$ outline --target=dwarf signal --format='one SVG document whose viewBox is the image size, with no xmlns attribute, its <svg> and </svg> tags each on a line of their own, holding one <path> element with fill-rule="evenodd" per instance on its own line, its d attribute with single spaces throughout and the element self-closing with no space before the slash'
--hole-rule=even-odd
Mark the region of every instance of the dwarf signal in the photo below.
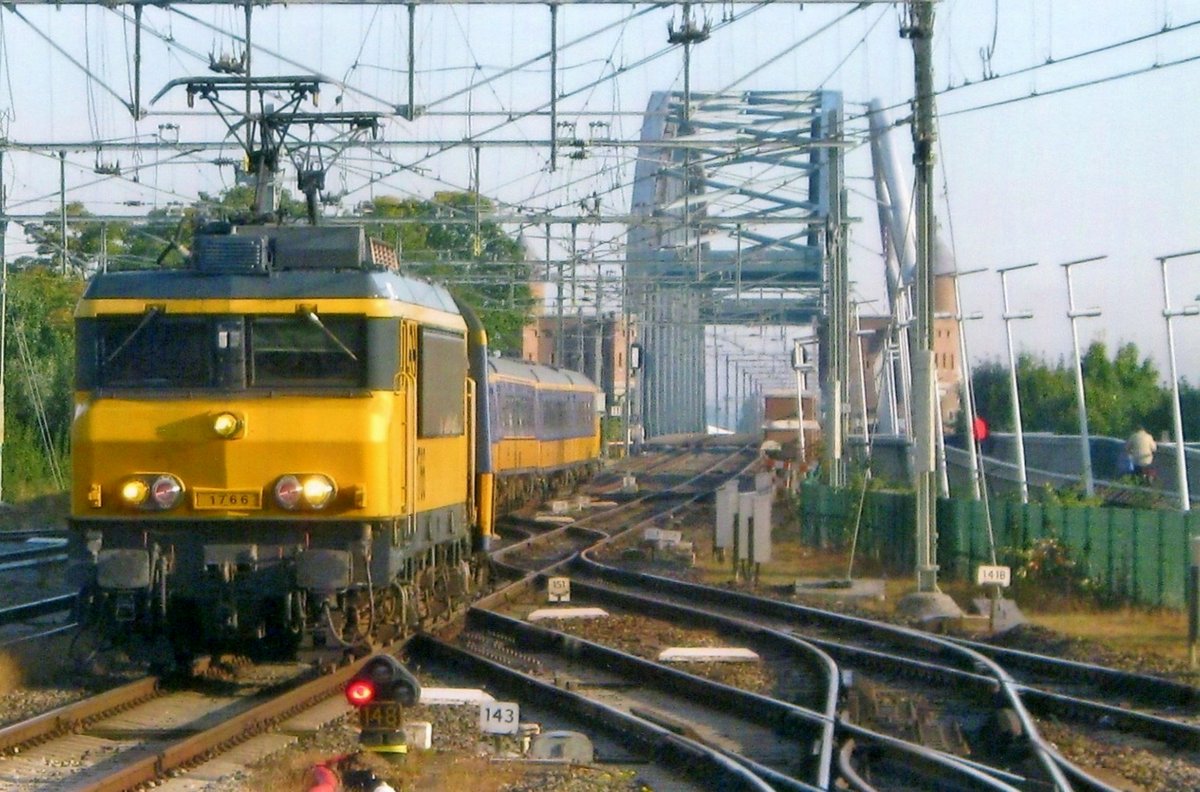
<svg viewBox="0 0 1200 792">
<path fill-rule="evenodd" d="M 345 693 L 347 699 L 351 705 L 358 707 L 365 706 L 373 701 L 376 693 L 374 684 L 370 680 L 362 679 L 354 679 L 347 686 Z"/>
<path fill-rule="evenodd" d="M 417 679 L 393 656 L 381 654 L 369 660 L 348 683 L 345 692 L 347 700 L 358 709 L 360 725 L 360 743 L 365 750 L 381 754 L 402 755 L 408 753 L 404 732 L 403 707 L 415 705 L 419 701 L 421 688 Z"/>
</svg>

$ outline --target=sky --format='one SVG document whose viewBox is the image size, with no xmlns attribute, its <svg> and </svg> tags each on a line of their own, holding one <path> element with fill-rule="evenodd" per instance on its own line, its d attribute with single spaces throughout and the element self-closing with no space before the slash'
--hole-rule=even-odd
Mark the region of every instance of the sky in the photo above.
<svg viewBox="0 0 1200 792">
<path fill-rule="evenodd" d="M 1017 348 L 1055 361 L 1071 354 L 1063 261 L 1107 255 L 1074 271 L 1077 307 L 1100 307 L 1101 317 L 1079 319 L 1080 340 L 1137 344 L 1168 375 L 1160 256 L 1200 249 L 1200 109 L 1195 101 L 1200 71 L 1200 50 L 1200 0 L 946 0 L 938 4 L 934 43 L 939 133 L 936 180 L 938 222 L 961 270 L 987 269 L 963 278 L 964 311 L 983 315 L 966 330 L 974 362 L 1006 359 L 999 267 L 1039 262 L 1009 277 L 1011 308 L 1035 315 L 1012 326 Z M 548 102 L 550 14 L 545 5 L 487 6 L 419 6 L 414 27 L 417 101 L 432 112 L 414 122 L 386 118 L 382 139 L 399 144 L 383 152 L 350 151 L 329 170 L 330 189 L 347 191 L 344 206 L 382 194 L 428 197 L 436 190 L 467 189 L 472 183 L 472 148 L 437 143 L 481 136 L 480 190 L 511 208 L 562 210 L 598 194 L 604 214 L 628 212 L 635 147 L 594 147 L 583 161 L 563 158 L 549 170 L 546 115 L 504 122 Z M 35 214 L 57 210 L 59 172 L 55 146 L 98 140 L 166 139 L 219 140 L 226 133 L 202 102 L 189 109 L 180 89 L 148 102 L 169 80 L 207 73 L 207 58 L 241 52 L 242 8 L 189 5 L 176 11 L 145 8 L 141 68 L 143 119 L 135 122 L 124 106 L 132 97 L 134 37 L 129 8 L 20 6 L 0 13 L 0 118 L 9 141 L 48 144 L 49 152 L 8 151 L 2 170 L 9 212 Z M 884 277 L 866 146 L 861 145 L 861 106 L 874 97 L 903 117 L 913 84 L 911 44 L 898 36 L 903 12 L 894 5 L 808 2 L 802 6 L 693 5 L 712 26 L 710 39 L 694 49 L 691 89 L 838 90 L 843 93 L 853 145 L 846 157 L 851 216 L 850 260 L 856 298 L 882 300 Z M 575 124 L 575 133 L 635 141 L 650 92 L 683 89 L 682 51 L 666 46 L 667 23 L 679 25 L 679 7 L 568 5 L 558 12 L 560 120 Z M 320 109 L 387 111 L 407 102 L 408 17 L 404 6 L 294 6 L 253 11 L 254 74 L 322 73 L 345 84 L 322 90 Z M 84 145 L 67 153 L 67 195 L 97 213 L 141 212 L 231 185 L 232 168 L 212 164 L 218 153 L 103 151 Z M 1180 374 L 1200 383 L 1200 316 L 1174 319 Z M 1172 310 L 1199 302 L 1199 254 L 1169 264 Z M 619 260 L 623 232 L 610 224 L 584 224 L 576 243 L 595 258 Z M 783 355 L 790 340 L 759 328 L 737 342 Z M 910 129 L 901 125 L 891 133 L 900 161 L 910 168 Z M 122 178 L 101 178 L 93 166 L 120 162 Z M 521 232 L 534 252 L 545 247 L 539 228 Z M 9 255 L 26 245 L 18 227 L 9 226 Z M 563 256 L 568 243 L 559 229 L 551 240 L 552 256 Z"/>
</svg>

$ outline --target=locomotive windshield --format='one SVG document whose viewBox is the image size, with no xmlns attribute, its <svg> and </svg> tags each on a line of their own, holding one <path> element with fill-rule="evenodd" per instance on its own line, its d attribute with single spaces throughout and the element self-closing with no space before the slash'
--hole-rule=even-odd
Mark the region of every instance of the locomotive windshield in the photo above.
<svg viewBox="0 0 1200 792">
<path fill-rule="evenodd" d="M 357 317 L 328 317 L 322 320 L 312 311 L 285 317 L 262 316 L 250 318 L 250 357 L 252 364 L 250 375 L 250 386 L 273 386 L 303 384 L 357 386 L 362 384 L 364 370 L 362 353 L 364 338 L 362 319 Z"/>
<path fill-rule="evenodd" d="M 149 312 L 143 316 L 116 317 L 97 323 L 96 346 L 100 385 L 110 387 L 140 387 L 173 388 L 202 387 L 214 379 L 214 358 L 209 348 L 206 319 L 199 317 L 166 317 L 157 312 Z"/>
<path fill-rule="evenodd" d="M 102 317 L 80 328 L 85 337 L 88 329 L 94 340 L 92 361 L 80 360 L 81 366 L 93 369 L 95 385 L 104 388 L 198 389 L 285 388 L 360 388 L 366 383 L 366 322 L 363 316 L 338 315 L 319 317 L 312 311 L 286 315 L 228 316 L 170 315 L 152 310 L 143 315 Z M 85 370 L 80 372 L 84 380 L 92 379 Z"/>
</svg>

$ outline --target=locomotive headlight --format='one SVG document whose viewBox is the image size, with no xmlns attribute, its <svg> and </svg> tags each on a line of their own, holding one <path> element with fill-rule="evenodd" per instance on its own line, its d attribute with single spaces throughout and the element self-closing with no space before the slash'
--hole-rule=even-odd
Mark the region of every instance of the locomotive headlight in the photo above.
<svg viewBox="0 0 1200 792">
<path fill-rule="evenodd" d="M 298 478 L 293 475 L 286 475 L 277 480 L 274 490 L 276 501 L 282 507 L 290 510 L 295 509 L 299 506 L 303 492 L 303 488 Z"/>
<path fill-rule="evenodd" d="M 302 508 L 316 510 L 322 509 L 330 503 L 336 492 L 336 487 L 330 478 L 321 474 L 301 475 L 288 474 L 279 478 L 274 488 L 276 502 L 283 508 L 293 510 Z"/>
<path fill-rule="evenodd" d="M 121 498 L 127 504 L 133 506 L 140 506 L 145 503 L 149 494 L 149 488 L 143 480 L 139 479 L 132 479 L 125 482 L 121 488 Z"/>
<path fill-rule="evenodd" d="M 155 506 L 162 510 L 170 509 L 178 504 L 183 492 L 183 487 L 181 482 L 173 476 L 168 474 L 164 474 L 157 477 L 150 486 L 150 494 Z"/>
<path fill-rule="evenodd" d="M 226 438 L 230 438 L 237 434 L 242 428 L 242 423 L 240 418 L 236 414 L 226 412 L 218 415 L 213 422 L 213 430 L 219 437 Z"/>
<path fill-rule="evenodd" d="M 303 497 L 306 503 L 313 509 L 320 509 L 325 507 L 331 499 L 335 490 L 333 483 L 330 479 L 322 475 L 314 475 L 306 478 L 303 483 Z"/>
<path fill-rule="evenodd" d="M 138 475 L 125 481 L 120 488 L 121 499 L 126 505 L 145 510 L 170 510 L 180 503 L 184 489 L 182 482 L 175 476 L 166 473 Z"/>
</svg>

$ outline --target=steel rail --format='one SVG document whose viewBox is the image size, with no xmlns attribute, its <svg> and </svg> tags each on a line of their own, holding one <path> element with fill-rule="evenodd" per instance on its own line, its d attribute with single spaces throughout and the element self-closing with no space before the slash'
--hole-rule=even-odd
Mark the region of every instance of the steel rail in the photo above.
<svg viewBox="0 0 1200 792">
<path fill-rule="evenodd" d="M 1102 666 L 1091 665 L 1077 661 L 1043 655 L 1028 651 L 991 645 L 959 638 L 951 638 L 950 640 L 1002 662 L 1006 668 L 1020 668 L 1033 673 L 1062 678 L 1074 682 L 1084 679 L 1104 689 L 1111 689 L 1120 695 L 1144 694 L 1182 706 L 1200 705 L 1200 688 L 1169 679 Z"/>
<path fill-rule="evenodd" d="M 965 661 L 987 670 L 999 685 L 999 691 L 1018 720 L 1030 750 L 1056 789 L 1063 790 L 1073 789 L 1064 769 L 1069 762 L 1051 750 L 1051 746 L 1042 738 L 1021 698 L 1018 684 L 998 663 L 980 653 L 949 640 L 913 629 L 775 600 L 761 598 L 739 592 L 699 585 L 661 576 L 631 572 L 595 561 L 586 553 L 579 555 L 579 561 L 590 573 L 605 579 L 629 582 L 663 590 L 687 597 L 693 601 L 720 601 L 722 605 L 758 613 L 768 613 L 779 618 L 800 618 L 852 629 L 889 634 L 896 640 L 961 656 Z M 1074 769 L 1072 775 L 1088 777 L 1082 770 Z"/>
<path fill-rule="evenodd" d="M 147 677 L 136 681 L 60 707 L 29 719 L 0 728 L 0 753 L 7 753 L 22 747 L 42 742 L 62 734 L 78 730 L 87 724 L 140 704 L 162 694 L 158 677 Z"/>
<path fill-rule="evenodd" d="M 771 792 L 773 787 L 757 775 L 721 753 L 703 744 L 574 692 L 562 689 L 496 662 L 473 654 L 434 637 L 424 634 L 415 637 L 411 647 L 412 654 L 422 659 L 445 663 L 473 674 L 485 676 L 492 683 L 525 699 L 534 700 L 570 714 L 639 754 L 650 754 L 658 761 L 688 776 L 704 778 L 706 782 L 721 790 L 752 790 L 756 792 Z"/>
<path fill-rule="evenodd" d="M 169 745 L 115 771 L 106 777 L 81 788 L 79 792 L 122 792 L 153 783 L 167 774 L 223 752 L 243 741 L 268 730 L 297 713 L 309 708 L 339 692 L 345 685 L 374 655 L 370 655 L 339 668 L 331 673 L 309 680 L 215 726 Z M 407 641 L 394 644 L 382 650 L 391 653 L 399 651 Z"/>
<path fill-rule="evenodd" d="M 640 594 L 620 591 L 578 580 L 572 580 L 573 592 L 581 593 L 590 600 L 615 603 L 634 612 L 651 614 L 661 612 L 669 616 L 682 615 L 731 632 L 742 633 L 748 638 L 761 640 L 765 638 L 812 652 L 829 664 L 830 673 L 837 675 L 837 666 L 834 660 L 841 648 L 877 656 L 883 662 L 889 661 L 909 671 L 914 669 L 927 675 L 950 673 L 956 684 L 966 683 L 979 686 L 981 695 L 994 695 L 1000 686 L 992 677 L 917 661 L 909 661 L 880 653 L 811 638 L 801 638 L 760 624 L 706 611 Z M 1025 780 L 1022 776 L 967 759 L 895 739 L 896 746 L 911 746 L 923 756 L 929 751 L 940 762 L 963 766 L 997 779 L 1006 784 L 1017 784 Z M 822 713 L 806 710 L 813 715 L 823 717 L 843 731 L 851 728 L 877 742 L 894 739 L 849 723 L 838 717 L 837 706 L 840 695 L 835 683 L 829 688 L 830 696 Z M 834 744 L 831 736 L 828 744 Z"/>
<path fill-rule="evenodd" d="M 0 625 L 15 623 L 42 616 L 69 611 L 73 608 L 77 598 L 76 594 L 65 594 L 23 604 L 0 608 Z"/>
</svg>

